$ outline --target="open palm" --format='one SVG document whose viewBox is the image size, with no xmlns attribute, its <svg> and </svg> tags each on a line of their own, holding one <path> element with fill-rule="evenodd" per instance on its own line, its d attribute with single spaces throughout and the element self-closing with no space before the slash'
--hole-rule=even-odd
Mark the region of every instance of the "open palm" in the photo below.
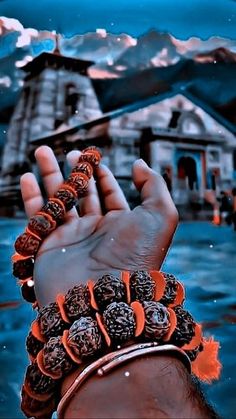
<svg viewBox="0 0 236 419">
<path fill-rule="evenodd" d="M 153 269 L 160 269 L 161 265 L 170 245 L 178 220 L 177 212 L 162 177 L 149 168 L 142 160 L 137 160 L 133 167 L 133 181 L 141 196 L 141 205 L 131 211 L 122 191 L 114 177 L 108 168 L 102 165 L 96 171 L 96 182 L 91 178 L 88 195 L 79 201 L 80 216 L 74 208 L 67 215 L 65 224 L 56 229 L 43 243 L 39 251 L 36 259 L 34 275 L 36 296 L 40 304 L 44 305 L 55 299 L 57 293 L 66 291 L 74 285 L 102 275 L 106 273 L 118 274 L 120 270 Z M 63 180 L 58 164 L 52 151 L 49 147 L 43 146 L 36 150 L 36 158 L 42 177 L 45 188 L 49 196 L 53 195 Z M 31 216 L 43 206 L 43 200 L 38 183 L 33 174 L 26 173 L 21 179 L 21 189 L 27 215 Z M 71 165 L 76 165 L 80 152 L 74 151 L 67 155 Z"/>
</svg>

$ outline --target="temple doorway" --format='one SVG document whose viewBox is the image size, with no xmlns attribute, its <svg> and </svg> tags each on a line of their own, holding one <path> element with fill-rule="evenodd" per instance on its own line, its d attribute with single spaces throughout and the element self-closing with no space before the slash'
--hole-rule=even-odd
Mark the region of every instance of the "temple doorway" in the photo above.
<svg viewBox="0 0 236 419">
<path fill-rule="evenodd" d="M 180 182 L 185 184 L 188 189 L 192 190 L 196 189 L 195 190 L 199 189 L 199 185 L 197 173 L 197 165 L 195 159 L 192 157 L 187 155 L 185 156 L 181 156 L 178 161 L 177 164 L 177 177 Z"/>
</svg>

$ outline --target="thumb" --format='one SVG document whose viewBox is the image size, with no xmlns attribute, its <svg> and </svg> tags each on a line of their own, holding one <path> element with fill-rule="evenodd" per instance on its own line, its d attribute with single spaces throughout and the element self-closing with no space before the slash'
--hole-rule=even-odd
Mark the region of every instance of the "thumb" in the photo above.
<svg viewBox="0 0 236 419">
<path fill-rule="evenodd" d="M 160 175 L 152 169 L 141 159 L 135 161 L 132 172 L 133 181 L 136 188 L 140 193 L 141 195 L 142 206 L 149 208 L 153 210 L 157 210 L 164 209 L 167 213 L 172 214 L 178 219 L 177 211 L 171 197 L 165 182 L 161 175 Z"/>
</svg>

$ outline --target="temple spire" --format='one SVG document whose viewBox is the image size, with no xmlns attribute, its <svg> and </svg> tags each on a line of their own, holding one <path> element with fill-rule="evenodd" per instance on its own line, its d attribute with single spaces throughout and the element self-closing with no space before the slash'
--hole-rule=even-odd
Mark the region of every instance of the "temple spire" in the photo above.
<svg viewBox="0 0 236 419">
<path fill-rule="evenodd" d="M 53 53 L 57 55 L 61 55 L 60 48 L 60 34 L 55 31 L 54 30 L 55 40 L 55 47 Z"/>
</svg>

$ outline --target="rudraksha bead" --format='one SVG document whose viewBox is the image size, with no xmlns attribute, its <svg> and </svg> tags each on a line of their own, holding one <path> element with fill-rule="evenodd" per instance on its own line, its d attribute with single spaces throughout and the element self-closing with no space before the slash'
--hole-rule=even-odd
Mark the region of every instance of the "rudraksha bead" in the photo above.
<svg viewBox="0 0 236 419">
<path fill-rule="evenodd" d="M 61 200 L 65 207 L 66 211 L 68 211 L 71 209 L 72 209 L 76 202 L 76 199 L 72 192 L 70 190 L 63 187 L 61 187 L 54 195 L 54 197 Z"/>
<path fill-rule="evenodd" d="M 163 273 L 164 276 L 166 281 L 166 285 L 165 287 L 164 294 L 160 302 L 166 306 L 174 302 L 176 296 L 177 290 L 177 280 L 174 275 L 167 273 Z"/>
<path fill-rule="evenodd" d="M 147 271 L 141 270 L 137 270 L 139 271 L 134 271 L 130 277 L 130 283 L 131 301 L 132 301 L 136 300 L 140 302 L 153 300 L 154 296 L 155 288 L 155 283 Z"/>
<path fill-rule="evenodd" d="M 28 258 L 19 260 L 13 263 L 13 275 L 18 278 L 21 279 L 32 277 L 33 273 L 34 265 L 34 259 L 31 257 Z"/>
<path fill-rule="evenodd" d="M 88 177 L 82 173 L 72 173 L 65 182 L 67 184 L 73 188 L 76 192 L 78 198 L 82 197 L 86 195 L 88 190 Z"/>
<path fill-rule="evenodd" d="M 28 366 L 26 371 L 25 382 L 27 386 L 32 393 L 33 394 L 41 394 L 39 395 L 51 394 L 55 388 L 56 384 L 56 381 L 50 377 L 42 373 L 39 368 L 36 362 L 33 362 L 32 364 Z"/>
<path fill-rule="evenodd" d="M 88 151 L 87 152 L 80 155 L 79 158 L 79 163 L 82 162 L 87 162 L 91 164 L 93 168 L 98 167 L 98 166 L 100 162 L 100 158 L 101 160 L 99 153 L 96 153 Z"/>
<path fill-rule="evenodd" d="M 108 334 L 111 339 L 113 343 L 117 343 L 127 341 L 135 336 L 135 329 L 136 325 L 134 313 L 131 307 L 127 304 L 123 302 L 114 302 L 107 307 L 103 314 L 103 322 Z"/>
<path fill-rule="evenodd" d="M 91 152 L 94 152 L 98 154 L 101 160 L 102 156 L 102 153 L 99 147 L 95 146 L 90 146 L 86 147 L 83 151 L 83 155 L 85 153 Z"/>
<path fill-rule="evenodd" d="M 59 379 L 70 371 L 74 365 L 72 361 L 69 357 L 64 347 L 61 342 L 61 337 L 53 337 L 44 345 L 43 352 L 43 364 L 45 372 L 52 373 L 55 377 L 55 378 Z"/>
<path fill-rule="evenodd" d="M 44 344 L 44 343 L 40 341 L 33 335 L 31 331 L 30 330 L 29 334 L 26 339 L 26 348 L 28 353 L 34 358 L 36 357 L 39 351 L 43 348 Z"/>
<path fill-rule="evenodd" d="M 38 320 L 40 326 L 40 330 L 43 336 L 44 336 L 48 339 L 51 337 L 60 336 L 62 335 L 64 330 L 69 328 L 69 324 L 63 321 L 57 305 L 56 303 L 51 303 L 39 310 L 38 316 L 37 320 Z"/>
<path fill-rule="evenodd" d="M 93 291 L 96 302 L 100 310 L 104 310 L 108 305 L 114 302 L 126 301 L 126 291 L 125 286 L 122 280 L 112 275 L 107 274 L 98 279 L 94 286 Z"/>
<path fill-rule="evenodd" d="M 36 297 L 35 292 L 34 285 L 32 280 L 28 280 L 30 281 L 24 283 L 21 287 L 21 290 L 22 296 L 27 302 L 32 303 L 36 302 Z M 32 285 L 31 283 L 32 281 Z"/>
<path fill-rule="evenodd" d="M 52 218 L 52 217 L 45 213 L 46 214 L 37 214 L 33 216 L 30 218 L 28 226 L 31 231 L 37 235 L 42 238 L 44 238 L 50 234 L 56 227 L 56 223 Z"/>
<path fill-rule="evenodd" d="M 27 256 L 35 256 L 40 246 L 41 242 L 41 240 L 32 235 L 28 232 L 25 232 L 18 237 L 15 242 L 15 249 L 20 255 Z"/>
<path fill-rule="evenodd" d="M 84 174 L 89 178 L 91 178 L 93 174 L 93 168 L 90 163 L 86 162 L 80 162 L 73 168 L 71 173 L 77 173 L 79 172 Z"/>
<path fill-rule="evenodd" d="M 176 306 L 174 309 L 177 319 L 177 325 L 171 337 L 170 342 L 170 343 L 180 347 L 190 342 L 195 333 L 195 323 L 193 318 L 190 313 L 186 310 L 185 310 L 180 306 Z"/>
<path fill-rule="evenodd" d="M 56 222 L 58 224 L 62 223 L 63 220 L 65 216 L 65 210 L 63 202 L 61 201 L 57 198 L 49 198 L 49 199 L 46 204 L 42 207 L 41 211 L 46 213 L 50 215 Z"/>
<path fill-rule="evenodd" d="M 21 395 L 21 409 L 25 415 L 25 417 L 39 419 L 37 418 L 44 419 L 49 418 L 55 409 L 56 408 L 55 397 L 51 397 L 49 400 L 45 401 L 41 401 L 36 399 L 29 396 L 23 385 Z"/>
<path fill-rule="evenodd" d="M 188 356 L 192 363 L 193 360 L 194 361 L 199 353 L 200 352 L 203 350 L 203 346 L 201 343 L 200 345 L 195 348 L 196 349 L 190 350 L 185 350 L 185 352 Z"/>
<path fill-rule="evenodd" d="M 166 307 L 162 304 L 158 302 L 154 301 L 148 301 L 143 303 L 144 310 L 145 314 L 144 336 L 149 339 L 153 339 L 159 342 L 166 333 L 167 333 L 170 326 L 170 318 L 169 313 Z"/>
<path fill-rule="evenodd" d="M 69 290 L 65 296 L 64 308 L 67 316 L 69 320 L 74 321 L 78 319 L 83 316 L 84 317 L 89 316 L 91 315 L 90 296 L 87 285 L 78 285 Z"/>
<path fill-rule="evenodd" d="M 75 321 L 69 330 L 68 338 L 67 339 L 67 343 L 70 348 L 75 355 L 81 359 L 95 355 L 95 353 L 101 349 L 102 343 L 102 337 L 96 321 L 90 317 L 81 317 L 80 319 Z"/>
</svg>

